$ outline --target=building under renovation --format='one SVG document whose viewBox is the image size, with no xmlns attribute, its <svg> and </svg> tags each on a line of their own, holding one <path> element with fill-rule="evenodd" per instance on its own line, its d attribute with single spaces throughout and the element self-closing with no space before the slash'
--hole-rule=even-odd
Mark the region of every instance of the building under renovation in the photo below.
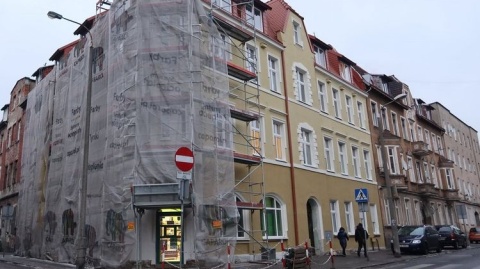
<svg viewBox="0 0 480 269">
<path fill-rule="evenodd" d="M 90 33 L 76 42 L 70 51 L 59 54 L 55 69 L 36 86 L 29 96 L 26 112 L 26 124 L 22 169 L 23 186 L 19 198 L 17 229 L 22 254 L 34 257 L 48 257 L 56 261 L 75 263 L 78 229 L 85 229 L 87 245 L 87 262 L 97 263 L 107 267 L 117 267 L 133 260 L 149 260 L 157 264 L 162 258 L 172 262 L 185 262 L 193 260 L 207 268 L 222 267 L 228 263 L 227 245 L 234 249 L 238 232 L 237 224 L 240 217 L 236 206 L 233 143 L 235 138 L 232 133 L 227 64 L 223 45 L 215 22 L 206 13 L 200 1 L 137 0 L 133 1 L 114 1 L 106 12 L 99 12 Z M 194 166 L 192 171 L 181 172 L 175 165 L 175 153 L 182 146 L 194 152 Z M 90 119 L 86 118 L 87 90 L 89 83 L 88 60 L 92 58 Z M 82 194 L 87 195 L 85 228 L 79 225 L 79 211 Z M 88 169 L 86 189 L 82 189 L 82 172 Z M 88 152 L 88 167 L 83 168 L 84 152 Z M 88 53 L 90 44 L 93 45 L 92 55 Z M 90 131 L 86 135 L 88 121 Z"/>
</svg>

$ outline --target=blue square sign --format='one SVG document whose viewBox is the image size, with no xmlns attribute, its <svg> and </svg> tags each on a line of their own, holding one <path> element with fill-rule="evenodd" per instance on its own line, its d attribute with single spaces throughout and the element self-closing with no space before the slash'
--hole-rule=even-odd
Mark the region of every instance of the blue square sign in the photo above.
<svg viewBox="0 0 480 269">
<path fill-rule="evenodd" d="M 368 190 L 364 188 L 360 189 L 355 189 L 355 198 L 356 202 L 360 203 L 364 203 L 368 202 Z"/>
</svg>

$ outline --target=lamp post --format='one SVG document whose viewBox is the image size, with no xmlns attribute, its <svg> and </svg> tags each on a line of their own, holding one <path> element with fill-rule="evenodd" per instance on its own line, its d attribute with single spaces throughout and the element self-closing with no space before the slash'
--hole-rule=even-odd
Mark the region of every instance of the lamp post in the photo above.
<svg viewBox="0 0 480 269">
<path fill-rule="evenodd" d="M 81 26 L 86 30 L 90 37 L 90 44 L 88 54 L 87 79 L 86 106 L 85 104 L 85 124 L 83 157 L 82 176 L 80 184 L 80 196 L 79 221 L 79 228 L 77 232 L 76 247 L 77 251 L 77 255 L 75 264 L 77 269 L 81 269 L 85 268 L 86 254 L 86 236 L 85 232 L 86 220 L 86 208 L 88 169 L 89 143 L 90 123 L 91 94 L 92 90 L 92 75 L 93 53 L 93 38 L 88 28 L 84 25 L 72 20 L 68 19 L 57 13 L 50 10 L 47 14 L 50 19 L 63 19 Z"/>
<path fill-rule="evenodd" d="M 388 161 L 383 132 L 383 121 L 382 112 L 385 106 L 400 99 L 405 98 L 407 95 L 403 93 L 396 96 L 389 102 L 385 104 L 380 106 L 380 112 L 379 127 L 380 131 L 379 140 L 381 152 L 381 156 L 383 165 L 384 176 L 386 185 L 387 193 L 387 199 L 388 201 L 391 220 L 391 228 L 393 240 L 393 253 L 395 257 L 401 257 L 400 249 L 399 244 L 397 224 L 395 208 L 392 192 L 392 187 L 390 179 L 390 173 L 388 169 L 387 161 Z"/>
</svg>

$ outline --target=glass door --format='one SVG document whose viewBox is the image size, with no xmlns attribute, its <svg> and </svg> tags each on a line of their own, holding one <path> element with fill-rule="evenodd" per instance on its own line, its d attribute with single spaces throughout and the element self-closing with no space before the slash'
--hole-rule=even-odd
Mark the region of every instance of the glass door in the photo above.
<svg viewBox="0 0 480 269">
<path fill-rule="evenodd" d="M 181 229 L 181 213 L 180 209 L 161 209 L 157 211 L 158 228 L 157 232 L 158 236 L 157 245 L 158 260 L 160 264 L 162 261 L 162 253 L 164 253 L 165 261 L 168 262 L 176 263 L 180 262 L 181 254 L 181 236 L 182 238 Z"/>
</svg>

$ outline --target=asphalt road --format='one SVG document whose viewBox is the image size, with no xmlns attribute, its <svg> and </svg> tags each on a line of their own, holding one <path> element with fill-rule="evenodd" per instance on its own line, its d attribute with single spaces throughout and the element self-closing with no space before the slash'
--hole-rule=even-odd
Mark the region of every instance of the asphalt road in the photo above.
<svg viewBox="0 0 480 269">
<path fill-rule="evenodd" d="M 394 269 L 457 269 L 480 269 L 480 264 L 479 260 L 480 252 L 480 248 L 473 246 L 474 248 L 461 249 L 457 250 L 451 250 L 449 249 L 443 250 L 447 253 L 439 254 L 430 254 L 424 257 L 404 262 L 394 264 L 382 267 L 377 267 L 375 268 Z"/>
</svg>

